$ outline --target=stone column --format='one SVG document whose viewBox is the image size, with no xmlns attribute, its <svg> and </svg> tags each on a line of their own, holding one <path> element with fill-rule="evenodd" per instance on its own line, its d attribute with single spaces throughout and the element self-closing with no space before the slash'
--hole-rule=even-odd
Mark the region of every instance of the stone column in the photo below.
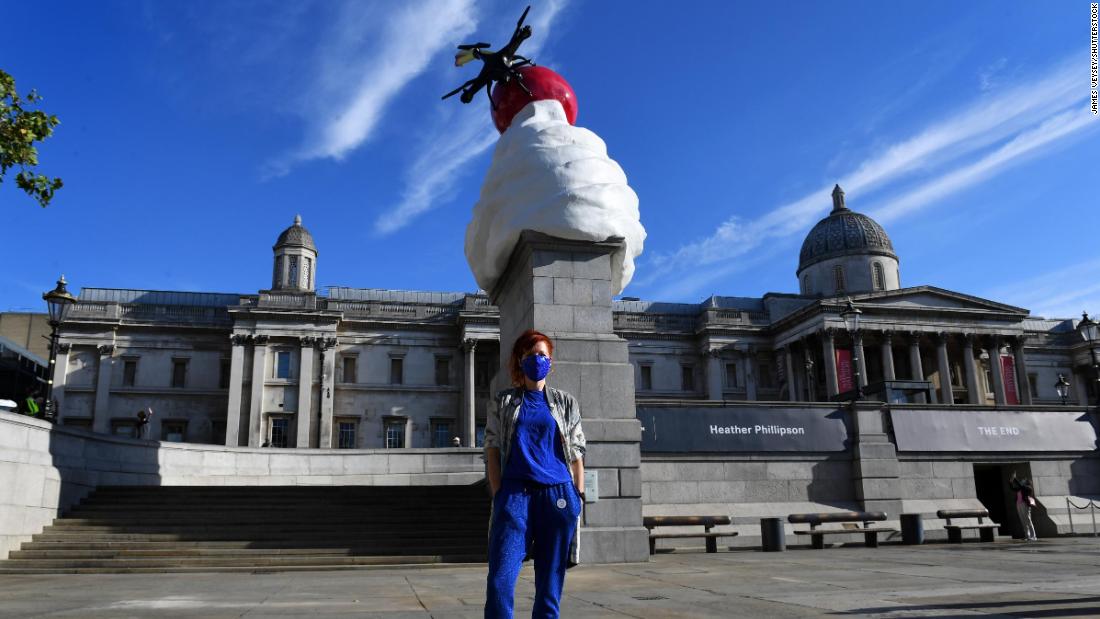
<svg viewBox="0 0 1100 619">
<path fill-rule="evenodd" d="M 114 361 L 113 359 L 114 345 L 99 345 L 97 349 L 98 355 L 96 389 L 93 414 L 93 431 L 101 433 L 110 433 L 110 392 Z M 136 411 L 132 411 L 135 416 Z"/>
<path fill-rule="evenodd" d="M 963 357 L 969 404 L 984 404 L 984 393 L 980 393 L 977 367 L 974 356 L 973 343 L 974 336 L 968 334 L 964 334 L 963 339 L 964 348 Z"/>
<path fill-rule="evenodd" d="M 881 349 L 883 373 L 884 380 L 891 381 L 896 380 L 893 352 L 893 333 L 889 331 L 883 331 L 882 336 Z"/>
<path fill-rule="evenodd" d="M 314 370 L 314 362 L 316 337 L 301 337 L 300 342 L 300 354 L 298 378 L 298 396 L 296 416 L 297 418 L 296 447 L 303 448 L 311 447 L 311 439 L 313 431 L 312 394 Z"/>
<path fill-rule="evenodd" d="M 853 354 L 856 358 L 856 367 L 859 374 L 859 387 L 866 387 L 868 383 L 865 354 L 861 332 L 853 335 Z"/>
<path fill-rule="evenodd" d="M 1029 406 L 1033 404 L 1033 394 L 1032 394 L 1026 361 L 1025 352 L 1026 337 L 1016 337 L 1013 343 L 1013 353 L 1017 377 L 1017 389 L 1021 405 Z"/>
<path fill-rule="evenodd" d="M 321 345 L 321 355 L 322 371 L 320 389 L 320 401 L 321 415 L 318 433 L 319 437 L 318 444 L 319 448 L 328 449 L 333 447 L 334 388 L 335 376 L 335 363 L 337 338 L 333 337 L 323 338 Z M 411 443 L 411 433 L 406 431 L 406 447 Z"/>
<path fill-rule="evenodd" d="M 920 343 L 921 333 L 917 332 L 913 332 L 910 336 L 909 349 L 909 353 L 911 372 L 911 379 L 917 381 L 924 381 L 925 379 L 920 349 Z"/>
<path fill-rule="evenodd" d="M 247 336 L 242 334 L 233 334 L 231 338 L 231 363 L 229 383 L 228 404 L 226 418 L 226 432 L 225 445 L 233 447 L 240 446 L 241 421 L 242 411 L 243 385 L 244 347 L 247 341 Z"/>
<path fill-rule="evenodd" d="M 264 386 L 266 375 L 266 360 L 268 336 L 264 335 L 258 335 L 252 337 L 253 349 L 252 374 L 249 420 L 248 447 L 260 447 L 264 444 L 263 429 L 263 402 Z"/>
<path fill-rule="evenodd" d="M 65 387 L 67 380 L 68 358 L 71 347 L 70 343 L 57 343 L 57 353 L 52 375 L 53 387 L 53 397 L 57 407 L 54 413 L 59 420 L 64 408 Z"/>
<path fill-rule="evenodd" d="M 505 356 L 518 334 L 531 327 L 548 334 L 555 342 L 554 372 L 548 383 L 575 395 L 580 405 L 587 442 L 585 468 L 599 476 L 599 501 L 585 505 L 580 536 L 582 563 L 645 562 L 648 558 L 648 532 L 642 525 L 640 450 L 641 426 L 636 416 L 633 366 L 629 363 L 626 341 L 614 333 L 611 306 L 612 254 L 622 248 L 622 240 L 613 238 L 603 242 L 570 241 L 525 230 L 516 245 L 504 274 L 489 296 L 500 309 L 501 370 L 507 368 Z"/>
<path fill-rule="evenodd" d="M 780 349 L 784 357 L 785 363 L 786 380 L 788 391 L 788 399 L 793 402 L 798 401 L 798 396 L 793 367 L 791 346 L 787 345 Z"/>
<path fill-rule="evenodd" d="M 826 329 L 822 336 L 823 346 L 823 353 L 825 368 L 826 394 L 828 400 L 839 393 L 836 361 L 835 352 L 835 332 L 831 329 Z"/>
<path fill-rule="evenodd" d="M 993 380 L 994 393 L 996 405 L 1001 406 L 1006 404 L 1005 388 L 1002 371 L 1000 357 L 1000 352 L 1002 341 L 1001 336 L 992 336 L 988 352 L 990 359 L 991 373 Z"/>
<path fill-rule="evenodd" d="M 462 444 L 466 447 L 473 447 L 476 443 L 476 352 L 477 340 L 470 338 L 463 341 L 463 346 L 465 354 L 465 362 L 463 412 L 461 423 L 462 433 Z"/>
<path fill-rule="evenodd" d="M 724 400 L 723 389 L 723 377 L 721 353 L 720 349 L 711 349 L 706 352 L 707 359 L 708 399 L 716 401 Z"/>
<path fill-rule="evenodd" d="M 949 360 L 947 347 L 948 337 L 948 333 L 939 333 L 937 336 L 937 354 L 938 368 L 940 383 L 940 389 L 939 393 L 940 403 L 950 406 L 954 405 L 949 364 Z"/>
<path fill-rule="evenodd" d="M 742 354 L 742 364 L 745 369 L 745 379 L 746 399 L 750 401 L 754 401 L 758 399 L 755 372 L 755 352 L 753 348 L 749 347 Z"/>
</svg>

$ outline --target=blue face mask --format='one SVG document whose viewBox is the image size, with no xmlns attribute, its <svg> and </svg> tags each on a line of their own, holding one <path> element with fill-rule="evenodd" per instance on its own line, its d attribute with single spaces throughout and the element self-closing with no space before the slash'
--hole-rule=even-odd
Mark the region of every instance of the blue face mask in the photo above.
<svg viewBox="0 0 1100 619">
<path fill-rule="evenodd" d="M 550 372 L 552 361 L 550 357 L 540 354 L 533 354 L 525 357 L 521 360 L 521 368 L 525 376 L 532 381 L 537 382 L 543 380 Z"/>
</svg>

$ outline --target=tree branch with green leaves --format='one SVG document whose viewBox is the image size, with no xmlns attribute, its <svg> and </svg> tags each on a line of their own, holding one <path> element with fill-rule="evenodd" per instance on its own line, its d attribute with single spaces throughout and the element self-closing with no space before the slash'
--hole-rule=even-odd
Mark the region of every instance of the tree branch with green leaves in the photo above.
<svg viewBox="0 0 1100 619">
<path fill-rule="evenodd" d="M 48 138 L 59 123 L 57 117 L 38 110 L 28 109 L 42 99 L 33 89 L 24 97 L 17 93 L 14 77 L 0 69 L 0 184 L 10 168 L 19 168 L 15 178 L 16 186 L 38 201 L 42 207 L 46 207 L 63 184 L 60 178 L 51 179 L 35 172 L 34 168 L 38 165 L 38 152 L 35 144 Z"/>
</svg>

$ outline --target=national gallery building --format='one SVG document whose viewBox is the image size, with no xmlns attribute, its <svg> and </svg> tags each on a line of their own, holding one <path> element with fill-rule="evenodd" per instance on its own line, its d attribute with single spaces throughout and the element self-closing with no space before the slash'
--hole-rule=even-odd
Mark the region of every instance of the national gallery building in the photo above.
<svg viewBox="0 0 1100 619">
<path fill-rule="evenodd" d="M 499 386 L 498 312 L 484 293 L 417 292 L 333 287 L 324 296 L 316 291 L 319 250 L 299 217 L 275 240 L 271 286 L 256 293 L 232 294 L 84 288 L 61 328 L 55 392 L 63 424 L 119 435 L 134 435 L 137 410 L 155 411 L 144 437 L 169 441 L 277 448 L 424 448 L 479 445 L 489 396 Z M 713 296 L 696 305 L 624 299 L 614 302 L 614 332 L 627 341 L 639 408 L 649 403 L 802 403 L 835 401 L 838 394 L 861 387 L 864 399 L 900 403 L 990 407 L 1064 404 L 1055 387 L 1061 375 L 1071 384 L 1065 403 L 1082 407 L 1096 398 L 1089 352 L 1071 320 L 1034 317 L 1025 309 L 927 285 L 902 287 L 899 260 L 884 229 L 869 217 L 848 209 L 841 188 L 834 189 L 832 212 L 813 227 L 802 245 L 797 275 L 799 293 L 768 293 L 762 298 Z M 859 314 L 859 325 L 837 328 L 850 299 Z M 554 290 L 555 299 L 575 292 Z"/>
</svg>

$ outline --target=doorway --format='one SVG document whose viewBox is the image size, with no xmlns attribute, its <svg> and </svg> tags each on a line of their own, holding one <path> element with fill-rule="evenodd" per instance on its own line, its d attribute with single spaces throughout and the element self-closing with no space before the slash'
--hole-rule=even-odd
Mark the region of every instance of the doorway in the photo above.
<svg viewBox="0 0 1100 619">
<path fill-rule="evenodd" d="M 1009 484 L 1014 472 L 1017 478 L 1031 479 L 1030 465 L 1028 462 L 989 464 L 973 464 L 977 498 L 989 512 L 992 520 L 1001 525 L 998 530 L 998 535 L 1009 535 L 1020 540 L 1024 537 L 1017 513 L 1015 502 L 1015 494 L 1010 488 Z"/>
</svg>

